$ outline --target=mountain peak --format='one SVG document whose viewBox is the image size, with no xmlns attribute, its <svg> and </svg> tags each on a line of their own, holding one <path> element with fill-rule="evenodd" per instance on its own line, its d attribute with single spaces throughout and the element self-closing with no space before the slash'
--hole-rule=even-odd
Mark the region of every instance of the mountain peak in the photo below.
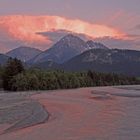
<svg viewBox="0 0 140 140">
<path fill-rule="evenodd" d="M 67 35 L 62 38 L 78 38 L 76 35 L 72 34 L 67 34 Z"/>
<path fill-rule="evenodd" d="M 85 41 L 84 41 L 78 37 L 72 34 L 69 34 L 65 36 L 61 39 L 49 49 L 47 50 L 43 53 L 33 59 L 33 62 L 40 62 L 38 63 L 44 62 L 50 60 L 52 60 L 57 63 L 62 63 L 81 53 L 85 51 L 86 49 L 86 45 Z"/>
<path fill-rule="evenodd" d="M 65 36 L 61 39 L 55 44 L 54 43 L 53 49 L 54 47 L 57 48 L 71 48 L 75 50 L 75 51 L 78 50 L 79 51 L 80 49 L 80 52 L 84 50 L 82 49 L 86 49 L 86 43 L 80 38 L 79 37 L 72 34 L 69 34 Z"/>
<path fill-rule="evenodd" d="M 59 41 L 71 42 L 75 41 L 73 42 L 78 41 L 82 42 L 80 41 L 84 42 L 82 39 L 77 36 L 73 34 L 69 34 L 65 36 Z"/>
</svg>

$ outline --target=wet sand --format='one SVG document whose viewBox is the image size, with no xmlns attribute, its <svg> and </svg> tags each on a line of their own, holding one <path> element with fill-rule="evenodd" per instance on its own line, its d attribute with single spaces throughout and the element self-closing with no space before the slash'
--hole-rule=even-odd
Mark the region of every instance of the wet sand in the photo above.
<svg viewBox="0 0 140 140">
<path fill-rule="evenodd" d="M 35 94 L 31 96 L 32 100 L 38 102 L 46 108 L 50 115 L 48 121 L 42 124 L 37 125 L 14 131 L 6 134 L 0 135 L 0 140 L 33 140 L 31 139 L 38 140 L 113 140 L 139 140 L 140 138 L 140 95 L 140 86 L 124 87 L 107 87 L 87 88 L 67 90 L 51 91 L 43 92 L 39 94 Z"/>
</svg>

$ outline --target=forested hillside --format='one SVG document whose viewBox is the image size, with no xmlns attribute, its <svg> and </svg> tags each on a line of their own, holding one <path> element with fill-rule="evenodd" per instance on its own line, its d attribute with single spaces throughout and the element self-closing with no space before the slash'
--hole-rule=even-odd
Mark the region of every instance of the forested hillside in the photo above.
<svg viewBox="0 0 140 140">
<path fill-rule="evenodd" d="M 111 73 L 101 73 L 92 71 L 82 72 L 68 72 L 57 70 L 59 71 L 48 71 L 35 69 L 31 69 L 25 70 L 20 60 L 14 59 L 9 59 L 7 65 L 3 68 L 0 69 L 1 85 L 5 90 L 16 91 L 36 90 L 46 90 L 63 89 L 67 89 L 83 87 L 103 86 L 122 85 L 127 85 L 140 84 L 140 79 L 133 77 Z"/>
</svg>

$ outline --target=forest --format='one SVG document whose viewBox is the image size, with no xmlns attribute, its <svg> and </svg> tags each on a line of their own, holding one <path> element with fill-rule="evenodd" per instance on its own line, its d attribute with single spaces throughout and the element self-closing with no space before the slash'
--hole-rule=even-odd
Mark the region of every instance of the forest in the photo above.
<svg viewBox="0 0 140 140">
<path fill-rule="evenodd" d="M 25 69 L 21 61 L 15 58 L 15 59 L 10 58 L 5 66 L 0 66 L 0 88 L 9 91 L 19 91 L 40 90 L 48 90 L 63 89 L 67 89 L 85 87 L 104 86 L 125 85 L 133 85 L 140 84 L 140 79 L 136 77 L 123 75 L 122 74 L 108 73 L 101 73 L 93 71 L 81 72 L 66 72 L 61 70 L 49 71 L 31 68 Z"/>
</svg>

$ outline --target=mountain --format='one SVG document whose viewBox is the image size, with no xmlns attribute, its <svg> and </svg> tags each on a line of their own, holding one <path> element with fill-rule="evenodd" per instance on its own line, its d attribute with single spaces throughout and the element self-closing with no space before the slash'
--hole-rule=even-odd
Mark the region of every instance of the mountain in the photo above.
<svg viewBox="0 0 140 140">
<path fill-rule="evenodd" d="M 140 51 L 128 50 L 110 49 L 91 49 L 93 50 L 89 50 L 73 58 L 62 65 L 61 68 L 62 69 L 70 71 L 80 71 L 93 70 L 101 72 L 109 72 L 120 73 L 129 75 L 140 76 Z"/>
<path fill-rule="evenodd" d="M 87 42 L 87 43 L 80 38 L 72 34 L 69 34 L 65 36 L 59 41 L 55 44 L 49 49 L 44 52 L 42 52 L 42 53 L 31 60 L 30 63 L 41 63 L 49 61 L 51 61 L 61 64 L 69 60 L 73 57 L 82 53 L 87 50 L 95 48 L 99 48 L 99 47 L 103 49 L 107 49 L 108 48 L 103 45 L 99 43 L 96 43 L 92 42 L 92 44 L 89 42 Z"/>
<path fill-rule="evenodd" d="M 109 49 L 109 48 L 105 46 L 105 45 L 98 42 L 95 42 L 91 40 L 90 40 L 86 42 L 88 50 L 89 49 Z"/>
<path fill-rule="evenodd" d="M 14 49 L 6 53 L 6 55 L 10 57 L 19 59 L 20 60 L 23 62 L 29 61 L 29 60 L 38 55 L 42 52 L 41 50 L 29 47 L 23 46 L 20 47 L 15 49 Z"/>
<path fill-rule="evenodd" d="M 31 62 L 34 63 L 41 63 L 47 61 L 53 61 L 57 63 L 62 63 L 81 53 L 85 51 L 86 49 L 86 44 L 83 40 L 78 37 L 71 34 L 68 35 L 64 37 L 59 41 L 55 44 L 49 49 L 45 51 L 33 59 L 32 60 Z"/>
<path fill-rule="evenodd" d="M 0 54 L 0 65 L 4 65 L 7 61 L 9 57 L 3 54 Z"/>
</svg>

